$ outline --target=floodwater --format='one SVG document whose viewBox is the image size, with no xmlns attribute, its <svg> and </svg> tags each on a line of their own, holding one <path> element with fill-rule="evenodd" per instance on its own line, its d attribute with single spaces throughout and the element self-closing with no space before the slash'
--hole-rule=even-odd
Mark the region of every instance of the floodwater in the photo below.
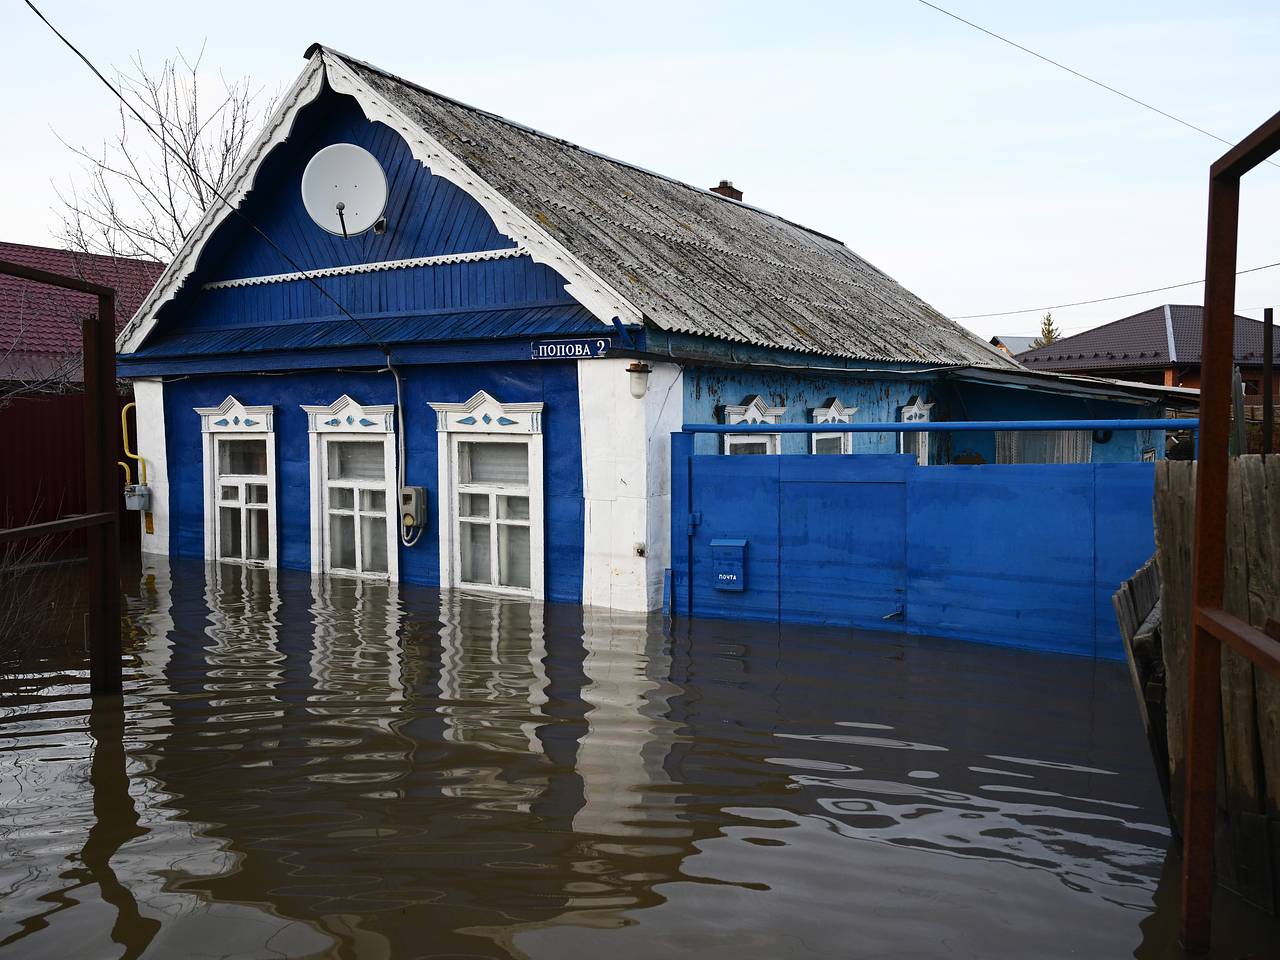
<svg viewBox="0 0 1280 960">
<path fill-rule="evenodd" d="M 1170 836 L 1124 666 L 943 641 L 704 621 L 674 632 L 660 620 L 563 606 L 452 596 L 425 589 L 146 559 L 130 598 L 126 695 L 90 705 L 83 674 L 48 661 L 5 681 L 0 712 L 0 957 L 334 957 L 401 958 L 1174 957 L 1176 869 L 1165 861 Z M 1274 956 L 1276 928 L 1244 917 L 1218 923 L 1235 941 L 1217 956 Z"/>
</svg>

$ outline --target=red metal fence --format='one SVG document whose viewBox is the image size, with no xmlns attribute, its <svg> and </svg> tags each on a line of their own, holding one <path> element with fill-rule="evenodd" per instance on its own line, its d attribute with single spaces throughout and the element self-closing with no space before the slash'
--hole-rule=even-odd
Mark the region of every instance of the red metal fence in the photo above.
<svg viewBox="0 0 1280 960">
<path fill-rule="evenodd" d="M 0 528 L 51 521 L 59 517 L 86 512 L 85 490 L 84 393 L 20 396 L 6 403 L 0 415 Z M 139 515 L 124 510 L 122 493 L 116 499 L 123 543 L 139 542 Z M 73 531 L 59 547 L 83 551 L 85 539 L 84 531 Z M 109 441 L 119 460 L 125 460 L 118 427 Z M 120 491 L 124 482 L 124 472 L 118 468 L 115 488 Z M 120 397 L 119 406 L 123 406 L 130 398 Z M 119 423 L 119 407 L 114 420 Z M 136 472 L 136 462 L 129 465 Z"/>
</svg>

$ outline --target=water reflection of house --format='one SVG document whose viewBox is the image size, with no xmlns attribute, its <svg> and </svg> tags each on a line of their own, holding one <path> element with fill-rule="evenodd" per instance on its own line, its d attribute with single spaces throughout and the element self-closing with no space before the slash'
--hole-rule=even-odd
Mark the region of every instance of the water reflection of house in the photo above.
<svg viewBox="0 0 1280 960">
<path fill-rule="evenodd" d="M 635 648 L 646 643 L 642 617 L 613 629 L 607 621 L 586 627 L 575 609 L 426 593 L 404 597 L 394 586 L 337 580 L 324 585 L 303 576 L 224 565 L 218 569 L 180 568 L 170 600 L 175 619 L 166 676 L 172 721 L 162 742 L 141 749 L 149 778 L 169 809 L 224 846 L 231 859 L 221 873 L 174 873 L 173 886 L 220 903 L 269 903 L 279 917 L 310 924 L 367 956 L 401 956 L 428 933 L 435 951 L 505 956 L 503 945 L 514 933 L 605 902 L 618 910 L 660 902 L 654 886 L 677 877 L 700 829 L 666 822 L 650 853 L 642 842 L 620 849 L 612 841 L 635 833 L 628 822 L 663 779 L 663 751 L 651 749 L 661 732 L 661 700 L 646 701 L 665 668 L 660 652 L 649 662 Z M 543 630 L 559 637 L 555 652 L 544 649 Z"/>
<path fill-rule="evenodd" d="M 663 570 L 669 566 L 669 433 L 683 422 L 896 421 L 911 412 L 941 420 L 1151 415 L 1169 399 L 1163 388 L 1032 374 L 925 303 L 838 241 L 742 202 L 730 187 L 704 190 L 616 161 L 439 95 L 318 45 L 228 190 L 235 205 L 271 242 L 221 205 L 212 206 L 120 339 L 121 370 L 136 380 L 141 450 L 151 462 L 154 528 L 143 545 L 149 551 L 645 611 L 660 606 Z M 926 463 L 999 459 L 996 437 L 974 433 L 956 450 L 942 437 L 914 450 Z M 809 453 L 807 437 L 787 434 L 760 442 L 725 439 L 724 453 Z M 897 436 L 886 432 L 814 447 L 820 453 L 896 452 Z M 1124 437 L 1071 451 L 1097 460 L 1138 459 L 1142 441 Z"/>
</svg>

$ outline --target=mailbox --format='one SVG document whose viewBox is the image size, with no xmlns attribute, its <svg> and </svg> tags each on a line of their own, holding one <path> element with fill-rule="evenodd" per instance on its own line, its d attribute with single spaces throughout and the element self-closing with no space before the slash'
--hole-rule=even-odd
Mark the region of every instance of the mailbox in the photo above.
<svg viewBox="0 0 1280 960">
<path fill-rule="evenodd" d="M 713 587 L 720 591 L 741 592 L 745 590 L 745 556 L 747 544 L 747 539 L 716 539 L 711 541 L 712 569 Z"/>
</svg>

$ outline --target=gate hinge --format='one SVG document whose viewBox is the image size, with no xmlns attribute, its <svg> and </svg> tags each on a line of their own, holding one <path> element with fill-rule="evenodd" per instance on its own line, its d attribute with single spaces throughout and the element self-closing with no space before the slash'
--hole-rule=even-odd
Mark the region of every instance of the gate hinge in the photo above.
<svg viewBox="0 0 1280 960">
<path fill-rule="evenodd" d="M 696 526 L 700 524 L 702 520 L 702 516 L 701 512 L 692 512 L 688 514 L 688 524 L 687 529 L 688 535 L 692 536 L 695 532 Z"/>
</svg>

